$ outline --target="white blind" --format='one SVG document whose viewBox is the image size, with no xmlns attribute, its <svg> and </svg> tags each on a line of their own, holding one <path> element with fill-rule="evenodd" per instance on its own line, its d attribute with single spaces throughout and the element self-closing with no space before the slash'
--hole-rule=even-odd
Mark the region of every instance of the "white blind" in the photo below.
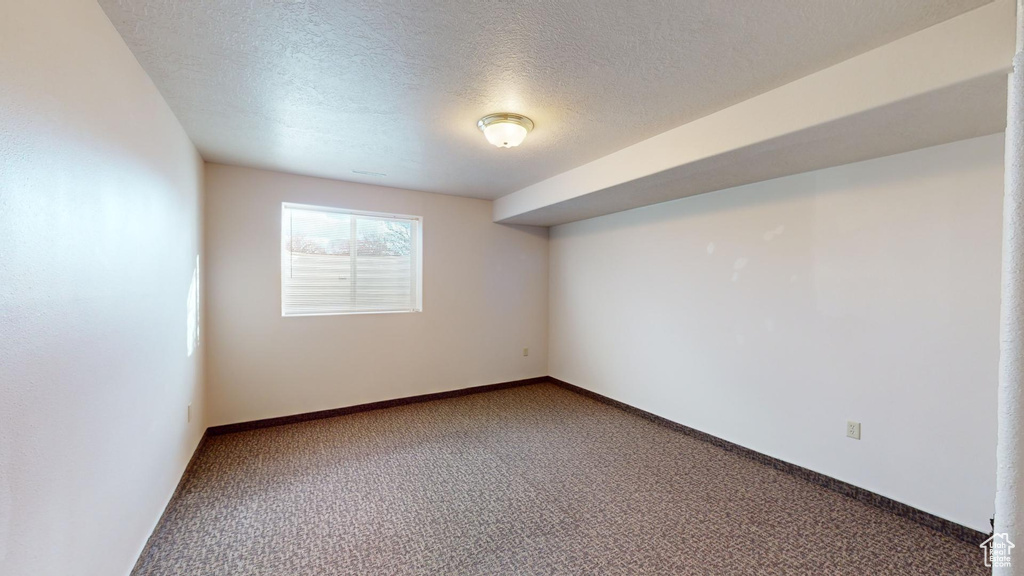
<svg viewBox="0 0 1024 576">
<path fill-rule="evenodd" d="M 420 311 L 420 217 L 368 213 L 290 204 L 284 204 L 282 212 L 282 311 L 285 316 L 366 312 Z"/>
</svg>

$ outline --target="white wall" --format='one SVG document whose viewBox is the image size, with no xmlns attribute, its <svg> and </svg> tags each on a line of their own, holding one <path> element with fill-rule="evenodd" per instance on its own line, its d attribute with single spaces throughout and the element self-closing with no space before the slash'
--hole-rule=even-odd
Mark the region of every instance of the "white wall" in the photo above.
<svg viewBox="0 0 1024 576">
<path fill-rule="evenodd" d="M 988 531 L 994 496 L 1003 135 L 995 135 L 784 178 L 554 227 L 550 247 L 550 375 L 739 444 L 840 479 L 980 530 Z M 846 420 L 862 421 L 862 441 L 845 438 Z"/>
<path fill-rule="evenodd" d="M 274 417 L 538 376 L 547 375 L 547 229 L 493 224 L 489 201 L 387 188 L 211 164 L 206 167 L 206 213 L 207 383 L 211 425 Z M 423 216 L 423 311 L 419 313 L 282 317 L 280 299 L 280 229 L 282 201 L 352 209 Z M 521 355 L 524 347 L 531 349 L 528 358 Z"/>
<path fill-rule="evenodd" d="M 200 355 L 186 355 L 186 301 L 199 247 L 202 161 L 168 107 L 96 3 L 76 0 L 5 0 L 0 6 L 0 575 L 104 575 L 128 573 L 177 483 L 203 431 Z M 187 405 L 191 401 L 197 414 L 188 425 Z"/>
</svg>

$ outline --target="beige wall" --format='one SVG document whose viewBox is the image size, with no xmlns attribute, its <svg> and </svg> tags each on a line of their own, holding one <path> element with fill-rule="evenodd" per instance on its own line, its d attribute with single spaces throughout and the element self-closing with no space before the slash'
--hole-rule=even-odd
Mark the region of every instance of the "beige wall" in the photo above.
<svg viewBox="0 0 1024 576">
<path fill-rule="evenodd" d="M 190 357 L 186 345 L 186 302 L 199 248 L 202 161 L 168 107 L 96 3 L 74 0 L 5 0 L 0 6 L 0 574 L 46 576 L 126 574 L 130 570 L 177 483 L 203 431 L 200 349 Z M 193 402 L 193 422 L 187 423 L 187 404 Z"/>
<path fill-rule="evenodd" d="M 494 225 L 489 201 L 356 184 L 209 163 L 206 172 L 206 284 L 210 425 L 247 421 L 545 375 L 547 371 L 547 229 Z M 280 299 L 280 203 L 287 202 L 423 216 L 423 311 L 419 313 L 282 317 Z M 531 349 L 528 358 L 521 355 L 524 347 Z"/>
<path fill-rule="evenodd" d="M 1003 136 L 995 135 L 740 187 L 556 227 L 551 230 L 550 375 L 753 449 L 829 475 L 985 532 L 994 498 Z M 846 420 L 862 422 L 862 440 L 845 438 Z"/>
</svg>

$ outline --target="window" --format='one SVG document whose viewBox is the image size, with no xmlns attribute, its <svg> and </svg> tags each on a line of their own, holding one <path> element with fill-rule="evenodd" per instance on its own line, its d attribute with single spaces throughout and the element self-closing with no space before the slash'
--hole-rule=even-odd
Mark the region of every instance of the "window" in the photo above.
<svg viewBox="0 0 1024 576">
<path fill-rule="evenodd" d="M 383 312 L 411 312 L 421 310 L 421 217 L 352 211 L 284 203 L 282 209 L 282 314 L 287 316 Z"/>
</svg>

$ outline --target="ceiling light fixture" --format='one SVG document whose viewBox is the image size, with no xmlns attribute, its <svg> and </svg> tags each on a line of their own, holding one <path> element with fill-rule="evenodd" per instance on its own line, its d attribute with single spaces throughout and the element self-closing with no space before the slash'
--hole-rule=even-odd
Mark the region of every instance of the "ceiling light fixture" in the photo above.
<svg viewBox="0 0 1024 576">
<path fill-rule="evenodd" d="M 488 115 L 480 119 L 477 124 L 489 142 L 498 147 L 508 148 L 520 145 L 527 135 L 534 127 L 534 123 L 527 117 L 512 113 L 499 113 Z"/>
</svg>

